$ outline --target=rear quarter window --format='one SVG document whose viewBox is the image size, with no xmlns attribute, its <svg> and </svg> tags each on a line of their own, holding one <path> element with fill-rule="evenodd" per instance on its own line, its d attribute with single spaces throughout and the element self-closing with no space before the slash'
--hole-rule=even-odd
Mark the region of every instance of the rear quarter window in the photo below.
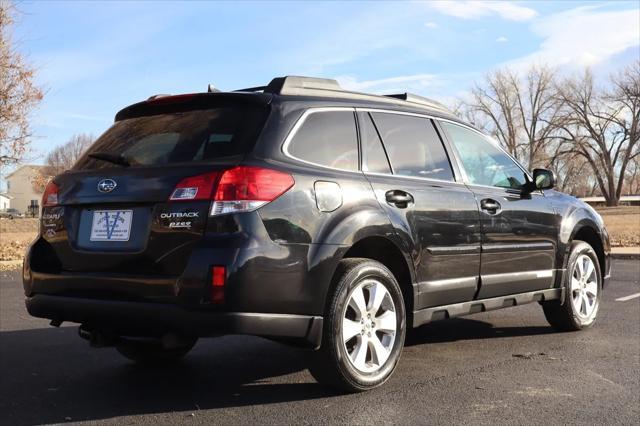
<svg viewBox="0 0 640 426">
<path fill-rule="evenodd" d="M 320 111 L 309 113 L 302 124 L 286 147 L 286 152 L 297 159 L 316 164 L 337 169 L 358 171 L 358 147 L 354 111 L 344 111 Z"/>
</svg>

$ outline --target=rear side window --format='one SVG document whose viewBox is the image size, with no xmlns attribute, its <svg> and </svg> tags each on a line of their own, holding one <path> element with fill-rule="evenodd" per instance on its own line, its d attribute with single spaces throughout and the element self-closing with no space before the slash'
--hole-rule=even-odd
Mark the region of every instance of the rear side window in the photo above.
<svg viewBox="0 0 640 426">
<path fill-rule="evenodd" d="M 103 153 L 122 157 L 131 167 L 142 166 L 152 166 L 199 161 L 213 161 L 224 158 L 242 155 L 251 150 L 264 121 L 267 112 L 261 108 L 250 106 L 236 106 L 162 114 L 126 119 L 117 122 L 102 135 L 97 140 L 76 164 L 74 170 L 114 167 L 113 163 L 92 158 L 88 154 Z"/>
<path fill-rule="evenodd" d="M 470 183 L 480 185 L 516 189 L 521 189 L 527 181 L 526 175 L 523 171 L 509 156 L 487 139 L 478 133 L 461 126 L 445 122 L 440 123 L 448 133 L 459 154 L 462 163 Z"/>
<path fill-rule="evenodd" d="M 400 175 L 435 179 L 449 181 L 455 180 L 448 157 L 440 139 L 430 119 L 412 116 L 386 113 L 371 113 L 381 136 L 395 174 Z"/>
<path fill-rule="evenodd" d="M 368 113 L 359 113 L 363 162 L 363 171 L 378 173 L 392 173 L 381 140 L 370 116 Z"/>
<path fill-rule="evenodd" d="M 358 149 L 354 113 L 350 111 L 320 111 L 309 114 L 287 147 L 287 152 L 294 157 L 301 160 L 337 169 L 358 171 Z"/>
</svg>

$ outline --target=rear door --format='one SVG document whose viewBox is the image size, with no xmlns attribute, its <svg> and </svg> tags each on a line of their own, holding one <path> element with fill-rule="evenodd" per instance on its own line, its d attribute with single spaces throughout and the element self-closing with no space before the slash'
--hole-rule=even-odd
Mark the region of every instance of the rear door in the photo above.
<svg viewBox="0 0 640 426">
<path fill-rule="evenodd" d="M 415 115 L 387 112 L 360 110 L 358 114 L 363 158 L 363 171 L 372 185 L 379 203 L 383 206 L 399 234 L 403 239 L 414 263 L 419 293 L 414 306 L 416 310 L 423 308 L 472 300 L 477 290 L 480 262 L 480 231 L 478 210 L 474 196 L 464 184 L 456 180 L 457 176 L 431 119 Z"/>
<path fill-rule="evenodd" d="M 163 98 L 159 114 L 150 103 L 147 116 L 139 111 L 135 116 L 119 120 L 96 141 L 71 170 L 56 177 L 54 181 L 57 186 L 57 204 L 43 207 L 42 235 L 52 249 L 60 270 L 72 272 L 108 272 L 127 275 L 152 275 L 174 277 L 181 274 L 193 248 L 204 232 L 211 203 L 211 191 L 219 172 L 238 163 L 254 143 L 267 113 L 265 107 L 225 101 L 210 101 L 205 108 L 200 102 L 195 109 L 181 102 L 173 108 L 169 101 Z M 206 182 L 190 182 L 192 176 L 210 181 L 209 194 L 205 193 Z M 174 193 L 178 186 L 180 193 Z"/>
<path fill-rule="evenodd" d="M 549 288 L 553 286 L 555 272 L 554 265 L 557 236 L 556 216 L 549 202 L 540 191 L 533 192 L 523 191 L 523 187 L 529 178 L 521 167 L 496 144 L 475 130 L 443 120 L 440 124 L 453 145 L 466 175 L 466 181 L 479 202 L 482 228 L 481 284 L 478 298 L 482 299 Z"/>
</svg>

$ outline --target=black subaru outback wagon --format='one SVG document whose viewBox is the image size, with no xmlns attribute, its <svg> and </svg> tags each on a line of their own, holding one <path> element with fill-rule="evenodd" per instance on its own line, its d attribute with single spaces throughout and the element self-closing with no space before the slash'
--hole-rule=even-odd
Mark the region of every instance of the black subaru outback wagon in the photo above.
<svg viewBox="0 0 640 426">
<path fill-rule="evenodd" d="M 535 302 L 540 303 L 551 326 L 561 330 L 576 330 L 593 325 L 610 268 L 608 235 L 598 214 L 578 199 L 553 191 L 554 177 L 550 171 L 536 168 L 531 175 L 492 140 L 464 123 L 437 102 L 409 94 L 377 96 L 345 91 L 333 80 L 298 77 L 275 78 L 268 86 L 235 91 L 154 97 L 118 111 L 114 123 L 70 170 L 54 178 L 44 191 L 40 235 L 28 250 L 22 272 L 29 314 L 50 319 L 53 326 L 68 321 L 82 324 L 78 333 L 96 346 L 115 346 L 123 355 L 138 362 L 169 361 L 186 355 L 198 338 L 226 334 L 254 334 L 314 350 L 310 355 L 310 370 L 318 381 L 355 392 L 381 385 L 392 374 L 400 358 L 407 327 L 416 327 L 431 321 Z"/>
</svg>

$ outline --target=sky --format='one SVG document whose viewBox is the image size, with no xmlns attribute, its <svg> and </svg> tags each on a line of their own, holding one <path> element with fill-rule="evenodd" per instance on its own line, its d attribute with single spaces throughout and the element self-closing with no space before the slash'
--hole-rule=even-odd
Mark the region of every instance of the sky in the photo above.
<svg viewBox="0 0 640 426">
<path fill-rule="evenodd" d="M 335 2 L 120 2 L 88 2 L 22 1 L 14 35 L 20 50 L 37 69 L 37 82 L 45 91 L 44 101 L 33 115 L 33 163 L 42 162 L 46 153 L 78 132 L 99 135 L 110 126 L 118 109 L 158 93 L 185 93 L 205 91 L 209 83 L 223 90 L 264 85 L 276 76 L 299 75 L 335 78 L 347 89 L 375 93 L 396 93 L 408 91 L 449 103 L 460 96 L 489 71 L 506 65 L 520 70 L 535 62 L 556 66 L 563 73 L 577 72 L 581 67 L 590 66 L 597 75 L 606 76 L 640 57 L 640 10 L 638 1 L 605 2 L 541 1 Z"/>
</svg>

